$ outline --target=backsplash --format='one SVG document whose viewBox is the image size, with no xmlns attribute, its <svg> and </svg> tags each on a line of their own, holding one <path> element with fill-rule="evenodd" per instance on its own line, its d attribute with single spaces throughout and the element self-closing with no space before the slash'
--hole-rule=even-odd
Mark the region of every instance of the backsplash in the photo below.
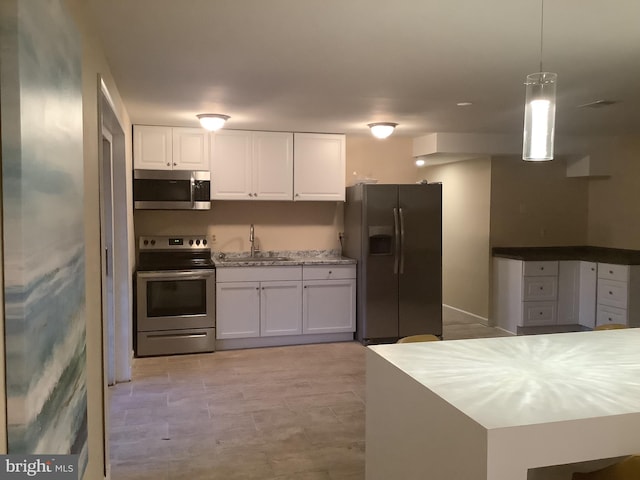
<svg viewBox="0 0 640 480">
<path fill-rule="evenodd" d="M 134 212 L 134 224 L 136 237 L 143 235 L 206 235 L 213 251 L 230 252 L 250 251 L 249 236 L 249 225 L 254 224 L 256 247 L 266 251 L 332 250 L 341 248 L 337 233 L 343 229 L 343 204 L 339 202 L 274 202 L 214 201 L 210 211 L 154 211 L 140 210 Z"/>
</svg>

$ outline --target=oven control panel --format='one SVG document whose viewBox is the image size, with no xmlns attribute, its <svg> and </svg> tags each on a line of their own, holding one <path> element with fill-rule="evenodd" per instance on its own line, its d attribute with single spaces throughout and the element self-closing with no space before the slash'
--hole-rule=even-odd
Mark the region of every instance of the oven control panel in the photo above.
<svg viewBox="0 0 640 480">
<path fill-rule="evenodd" d="M 211 249 L 205 236 L 140 236 L 138 245 L 140 250 L 183 250 L 206 249 Z"/>
</svg>

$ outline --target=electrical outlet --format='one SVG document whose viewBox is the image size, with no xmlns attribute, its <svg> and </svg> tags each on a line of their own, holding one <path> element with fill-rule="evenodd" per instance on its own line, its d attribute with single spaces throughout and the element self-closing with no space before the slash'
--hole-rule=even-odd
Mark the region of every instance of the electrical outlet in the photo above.
<svg viewBox="0 0 640 480">
<path fill-rule="evenodd" d="M 340 240 L 344 239 L 345 235 L 344 236 L 344 232 L 338 232 L 338 236 L 339 240 Z"/>
<path fill-rule="evenodd" d="M 216 242 L 216 235 L 211 235 L 211 242 L 214 243 Z"/>
</svg>

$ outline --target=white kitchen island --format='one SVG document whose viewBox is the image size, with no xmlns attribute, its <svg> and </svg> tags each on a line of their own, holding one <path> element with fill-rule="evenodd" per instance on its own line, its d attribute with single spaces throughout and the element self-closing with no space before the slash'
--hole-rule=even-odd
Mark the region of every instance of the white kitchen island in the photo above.
<svg viewBox="0 0 640 480">
<path fill-rule="evenodd" d="M 618 330 L 372 346 L 367 353 L 366 428 L 366 480 L 526 480 L 528 469 L 640 453 L 640 329 Z"/>
</svg>

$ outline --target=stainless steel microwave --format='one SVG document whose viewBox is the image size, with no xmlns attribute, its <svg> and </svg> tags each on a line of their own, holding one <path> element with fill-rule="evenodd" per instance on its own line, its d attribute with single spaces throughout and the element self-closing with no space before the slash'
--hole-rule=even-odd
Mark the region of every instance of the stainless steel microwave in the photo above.
<svg viewBox="0 0 640 480">
<path fill-rule="evenodd" d="M 134 170 L 133 186 L 134 208 L 139 209 L 162 210 L 207 210 L 211 208 L 210 194 L 211 190 L 210 181 L 210 171 L 162 170 L 139 170 Z"/>
</svg>

